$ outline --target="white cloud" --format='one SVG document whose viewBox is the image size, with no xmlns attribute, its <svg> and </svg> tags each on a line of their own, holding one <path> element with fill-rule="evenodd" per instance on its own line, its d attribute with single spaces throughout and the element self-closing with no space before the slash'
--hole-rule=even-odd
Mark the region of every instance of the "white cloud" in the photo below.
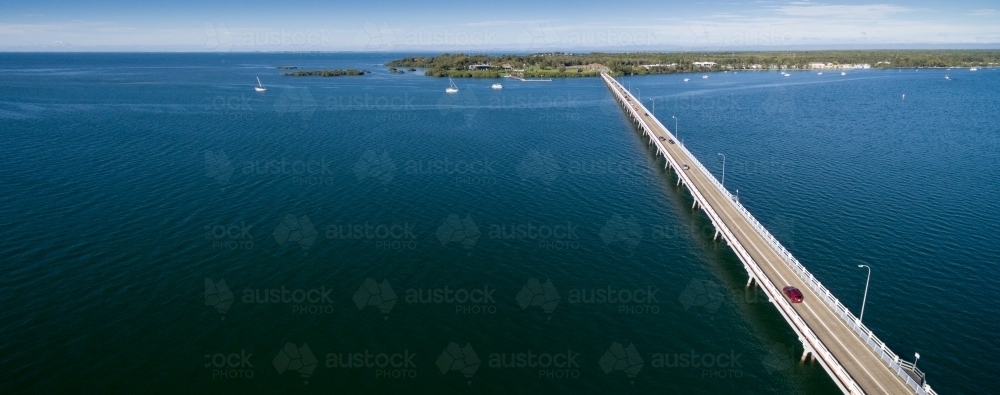
<svg viewBox="0 0 1000 395">
<path fill-rule="evenodd" d="M 968 13 L 968 15 L 973 16 L 990 16 L 998 14 L 996 9 L 979 9 L 977 10 L 973 10 Z"/>
<path fill-rule="evenodd" d="M 823 18 L 847 18 L 851 19 L 864 18 L 883 18 L 891 15 L 904 13 L 913 11 L 913 9 L 905 7 L 887 4 L 855 5 L 821 5 L 809 3 L 799 2 L 784 6 L 774 7 L 775 11 L 782 15 L 796 17 Z"/>
</svg>

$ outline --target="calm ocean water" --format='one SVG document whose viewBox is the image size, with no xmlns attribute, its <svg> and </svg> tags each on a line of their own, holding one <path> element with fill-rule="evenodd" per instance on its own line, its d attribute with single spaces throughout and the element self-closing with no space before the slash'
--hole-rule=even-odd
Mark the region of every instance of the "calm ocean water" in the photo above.
<svg viewBox="0 0 1000 395">
<path fill-rule="evenodd" d="M 598 78 L 526 83 L 503 79 L 504 90 L 490 90 L 491 80 L 456 80 L 461 92 L 445 95 L 446 81 L 416 73 L 390 74 L 380 65 L 398 54 L 0 54 L 0 168 L 4 169 L 0 209 L 0 364 L 2 393 L 789 393 L 834 394 L 840 392 L 819 365 L 797 363 L 802 345 L 761 293 L 744 287 L 747 275 L 725 243 L 713 242 L 711 224 L 635 131 Z M 930 383 L 939 393 L 989 393 L 1000 384 L 998 282 L 1000 215 L 1000 72 L 953 69 L 816 73 L 743 72 L 622 78 L 668 127 L 678 118 L 679 137 L 721 179 L 725 154 L 725 185 L 849 308 L 860 310 L 866 273 L 859 263 L 873 268 L 864 320 L 893 350 L 908 360 L 917 351 Z M 278 67 L 370 69 L 363 77 L 285 78 Z M 269 89 L 254 93 L 255 76 Z"/>
</svg>

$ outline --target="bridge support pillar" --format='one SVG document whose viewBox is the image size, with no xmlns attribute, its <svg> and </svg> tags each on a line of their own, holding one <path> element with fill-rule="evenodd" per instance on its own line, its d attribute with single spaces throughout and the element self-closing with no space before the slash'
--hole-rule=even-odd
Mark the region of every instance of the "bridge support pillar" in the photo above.
<svg viewBox="0 0 1000 395">
<path fill-rule="evenodd" d="M 753 276 L 750 276 L 748 279 L 747 283 L 745 287 L 749 287 L 753 284 L 754 278 Z"/>
<path fill-rule="evenodd" d="M 805 341 L 805 340 L 800 337 L 800 341 L 802 342 L 803 346 L 803 353 L 800 359 L 800 362 L 805 362 L 808 357 L 811 361 L 815 361 L 815 352 Z"/>
<path fill-rule="evenodd" d="M 717 229 L 714 234 L 713 239 L 713 241 L 716 240 L 719 234 L 719 233 L 718 229 Z"/>
</svg>

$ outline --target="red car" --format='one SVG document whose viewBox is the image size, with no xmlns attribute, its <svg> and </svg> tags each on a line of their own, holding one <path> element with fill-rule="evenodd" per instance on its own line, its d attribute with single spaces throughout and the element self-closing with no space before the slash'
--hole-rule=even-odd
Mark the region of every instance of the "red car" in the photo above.
<svg viewBox="0 0 1000 395">
<path fill-rule="evenodd" d="M 801 303 L 803 300 L 803 295 L 800 290 L 791 286 L 787 286 L 783 288 L 783 293 L 787 296 L 792 303 Z"/>
</svg>

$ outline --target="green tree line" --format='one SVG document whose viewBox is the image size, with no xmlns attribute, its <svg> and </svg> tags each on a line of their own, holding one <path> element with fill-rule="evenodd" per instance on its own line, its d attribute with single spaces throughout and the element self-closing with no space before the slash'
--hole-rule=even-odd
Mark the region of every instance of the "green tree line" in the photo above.
<svg viewBox="0 0 1000 395">
<path fill-rule="evenodd" d="M 573 54 L 557 52 L 526 55 L 500 55 L 446 54 L 435 56 L 408 57 L 387 62 L 386 66 L 397 67 L 425 67 L 427 76 L 452 77 L 493 78 L 512 73 L 501 66 L 506 64 L 525 77 L 569 77 L 598 75 L 598 71 L 590 69 L 588 65 L 599 64 L 615 75 L 630 74 L 654 74 L 707 71 L 763 69 L 808 69 L 813 62 L 836 65 L 868 64 L 873 68 L 958 67 L 990 67 L 1000 63 L 1000 50 L 827 50 L 821 51 L 724 52 L 638 53 L 599 53 Z M 468 66 L 488 63 L 490 67 L 485 70 L 469 70 Z M 715 62 L 714 66 L 696 66 L 693 62 Z"/>
</svg>

